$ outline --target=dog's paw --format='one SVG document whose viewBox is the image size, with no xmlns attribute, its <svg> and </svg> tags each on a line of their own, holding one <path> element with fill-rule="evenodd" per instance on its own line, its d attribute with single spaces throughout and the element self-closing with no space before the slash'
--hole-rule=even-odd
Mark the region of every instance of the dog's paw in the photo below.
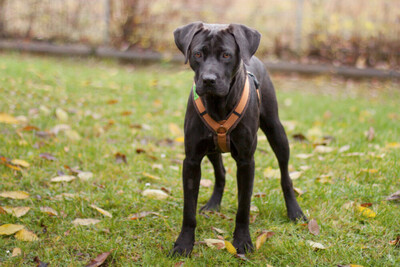
<svg viewBox="0 0 400 267">
<path fill-rule="evenodd" d="M 250 234 L 248 229 L 238 230 L 237 228 L 234 233 L 234 239 L 232 245 L 236 248 L 237 252 L 237 254 L 244 254 L 253 252 L 254 248 L 254 247 L 251 240 Z"/>
<path fill-rule="evenodd" d="M 219 211 L 220 207 L 219 203 L 215 203 L 210 201 L 205 204 L 205 205 L 200 208 L 200 212 L 207 211 Z"/>
<path fill-rule="evenodd" d="M 193 249 L 193 245 L 180 245 L 176 243 L 175 244 L 173 249 L 169 251 L 168 256 L 171 257 L 178 257 L 182 256 L 185 257 L 189 257 Z"/>
<path fill-rule="evenodd" d="M 306 216 L 304 214 L 300 208 L 292 210 L 288 210 L 288 216 L 290 220 L 295 222 L 298 221 L 302 221 L 307 222 L 308 220 Z"/>
</svg>

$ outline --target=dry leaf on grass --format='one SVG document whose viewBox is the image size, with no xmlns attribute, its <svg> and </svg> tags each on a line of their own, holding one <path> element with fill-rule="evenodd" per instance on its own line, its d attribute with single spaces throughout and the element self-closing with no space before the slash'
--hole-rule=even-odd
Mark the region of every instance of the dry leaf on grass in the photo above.
<svg viewBox="0 0 400 267">
<path fill-rule="evenodd" d="M 313 154 L 309 154 L 299 153 L 301 154 L 296 154 L 295 157 L 301 159 L 307 159 L 313 156 Z"/>
<path fill-rule="evenodd" d="M 11 224 L 5 224 L 0 226 L 0 235 L 11 235 L 23 229 L 24 227 L 23 225 Z"/>
<path fill-rule="evenodd" d="M 39 157 L 50 161 L 57 161 L 57 158 L 52 155 L 53 154 L 47 153 L 41 153 L 40 152 Z"/>
<path fill-rule="evenodd" d="M 50 179 L 51 182 L 69 182 L 77 178 L 75 176 L 67 175 L 60 175 L 62 176 L 58 176 Z"/>
<path fill-rule="evenodd" d="M 22 250 L 19 248 L 17 247 L 13 249 L 11 257 L 16 257 L 22 254 Z"/>
<path fill-rule="evenodd" d="M 391 201 L 400 200 L 400 190 L 392 194 L 388 197 L 386 199 L 387 201 Z"/>
<path fill-rule="evenodd" d="M 57 210 L 56 212 L 54 209 L 53 209 L 49 207 L 40 207 L 40 209 L 42 212 L 52 216 L 58 216 Z"/>
<path fill-rule="evenodd" d="M 35 241 L 39 240 L 39 239 L 36 234 L 35 234 L 31 231 L 24 229 L 22 229 L 15 234 L 15 238 L 22 241 Z"/>
<path fill-rule="evenodd" d="M 271 167 L 267 167 L 264 171 L 263 173 L 266 178 L 273 178 L 277 179 L 280 178 L 280 170 L 278 169 L 274 169 Z"/>
<path fill-rule="evenodd" d="M 224 234 L 227 232 L 223 230 L 222 229 L 211 226 L 213 227 L 210 228 L 220 234 Z"/>
<path fill-rule="evenodd" d="M 24 160 L 18 159 L 13 159 L 12 158 L 11 163 L 14 165 L 26 168 L 29 168 L 30 166 L 30 164 Z"/>
<path fill-rule="evenodd" d="M 86 266 L 87 267 L 96 267 L 102 265 L 110 254 L 112 253 L 110 252 L 106 252 L 99 254 L 96 258 L 92 259 Z"/>
<path fill-rule="evenodd" d="M 29 197 L 29 193 L 28 193 L 24 191 L 5 191 L 0 193 L 0 197 L 16 199 L 25 199 Z"/>
<path fill-rule="evenodd" d="M 142 172 L 142 174 L 143 176 L 152 180 L 157 181 L 161 180 L 161 178 L 145 172 Z"/>
<path fill-rule="evenodd" d="M 0 211 L 1 209 L 3 210 L 7 213 L 12 215 L 18 218 L 21 217 L 27 213 L 30 209 L 30 207 L 18 207 L 2 206 L 1 208 L 0 206 Z"/>
<path fill-rule="evenodd" d="M 119 152 L 118 152 L 113 156 L 115 156 L 115 160 L 117 164 L 119 164 L 123 163 L 127 164 L 127 162 L 126 155 Z"/>
<path fill-rule="evenodd" d="M 224 240 L 216 239 L 204 239 L 204 241 L 208 247 L 210 247 L 220 249 L 224 249 L 225 247 L 225 242 Z"/>
<path fill-rule="evenodd" d="M 153 189 L 147 189 L 142 192 L 142 195 L 153 199 L 159 200 L 163 200 L 167 198 L 168 198 L 168 194 L 161 190 Z"/>
<path fill-rule="evenodd" d="M 100 220 L 91 218 L 86 219 L 78 218 L 71 222 L 75 225 L 75 226 L 80 225 L 84 226 L 97 224 L 98 222 L 99 224 Z"/>
<path fill-rule="evenodd" d="M 357 209 L 361 214 L 363 216 L 367 218 L 374 218 L 376 217 L 376 213 L 372 210 L 368 208 L 362 206 L 358 206 Z"/>
<path fill-rule="evenodd" d="M 316 220 L 315 219 L 311 219 L 313 220 L 310 220 L 308 224 L 308 228 L 311 234 L 316 235 L 318 235 L 320 231 L 319 225 L 318 224 Z"/>
<path fill-rule="evenodd" d="M 128 218 L 130 220 L 135 220 L 146 217 L 146 216 L 151 215 L 155 215 L 160 216 L 160 214 L 156 212 L 142 211 L 144 212 L 141 212 L 129 215 Z"/>
<path fill-rule="evenodd" d="M 319 145 L 315 147 L 314 151 L 318 153 L 330 153 L 335 149 L 332 147 L 324 146 L 320 145 Z"/>
<path fill-rule="evenodd" d="M 0 123 L 13 124 L 18 124 L 19 122 L 16 118 L 8 114 L 4 113 L 0 113 Z"/>
<path fill-rule="evenodd" d="M 213 181 L 208 179 L 201 179 L 200 184 L 201 186 L 206 187 L 211 187 L 213 185 Z"/>
<path fill-rule="evenodd" d="M 306 243 L 315 250 L 322 250 L 326 249 L 326 247 L 320 243 L 314 242 L 310 240 L 307 240 Z"/>
<path fill-rule="evenodd" d="M 182 130 L 177 124 L 173 123 L 169 123 L 169 125 L 168 126 L 170 131 L 173 136 L 182 136 Z"/>
<path fill-rule="evenodd" d="M 55 112 L 55 114 L 58 120 L 59 119 L 61 121 L 67 121 L 68 119 L 68 113 L 62 109 L 61 108 L 57 108 Z"/>
<path fill-rule="evenodd" d="M 89 206 L 91 207 L 99 212 L 105 216 L 112 218 L 112 214 L 109 212 L 97 206 L 92 204 L 92 205 Z"/>
<path fill-rule="evenodd" d="M 302 172 L 300 171 L 293 171 L 295 172 L 290 172 L 290 178 L 293 180 L 298 179 L 302 174 Z"/>
<path fill-rule="evenodd" d="M 86 181 L 92 178 L 93 177 L 93 173 L 91 172 L 81 172 L 76 176 L 82 180 Z"/>
<path fill-rule="evenodd" d="M 271 231 L 265 230 L 263 230 L 261 234 L 257 237 L 256 242 L 256 248 L 257 250 L 261 248 L 260 247 L 264 244 L 266 240 L 274 235 L 275 235 L 275 233 Z"/>
</svg>

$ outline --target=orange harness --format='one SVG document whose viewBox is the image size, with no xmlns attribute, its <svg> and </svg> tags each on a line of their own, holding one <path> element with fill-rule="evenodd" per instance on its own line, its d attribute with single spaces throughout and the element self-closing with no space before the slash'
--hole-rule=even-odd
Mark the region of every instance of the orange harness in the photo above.
<svg viewBox="0 0 400 267">
<path fill-rule="evenodd" d="M 235 128 L 240 121 L 242 117 L 247 108 L 250 96 L 250 92 L 249 75 L 253 78 L 256 86 L 257 94 L 259 102 L 261 101 L 259 92 L 258 87 L 258 83 L 253 74 L 249 73 L 246 77 L 245 86 L 244 86 L 240 100 L 237 104 L 233 111 L 228 115 L 227 119 L 217 122 L 208 114 L 204 105 L 201 97 L 197 95 L 196 90 L 196 86 L 194 82 L 193 87 L 193 99 L 197 112 L 204 123 L 214 134 L 214 142 L 217 148 L 223 153 L 230 152 L 230 135 L 231 131 Z"/>
</svg>

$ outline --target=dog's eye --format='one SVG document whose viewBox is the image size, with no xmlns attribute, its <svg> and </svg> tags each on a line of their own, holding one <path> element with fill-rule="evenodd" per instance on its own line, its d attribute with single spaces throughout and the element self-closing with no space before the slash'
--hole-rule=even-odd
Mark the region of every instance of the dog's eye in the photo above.
<svg viewBox="0 0 400 267">
<path fill-rule="evenodd" d="M 203 55 L 199 52 L 197 52 L 193 55 L 197 58 L 201 58 L 202 56 Z"/>
<path fill-rule="evenodd" d="M 222 54 L 223 58 L 227 59 L 231 57 L 231 55 L 227 53 L 224 53 Z"/>
</svg>

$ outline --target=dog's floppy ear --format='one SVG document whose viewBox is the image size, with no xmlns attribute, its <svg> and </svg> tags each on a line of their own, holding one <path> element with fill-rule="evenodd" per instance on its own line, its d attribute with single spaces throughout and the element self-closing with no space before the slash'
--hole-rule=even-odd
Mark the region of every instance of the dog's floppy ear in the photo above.
<svg viewBox="0 0 400 267">
<path fill-rule="evenodd" d="M 228 29 L 233 35 L 238 46 L 240 51 L 241 58 L 243 59 L 244 63 L 248 65 L 251 58 L 257 50 L 260 42 L 261 36 L 259 32 L 244 25 L 238 24 L 230 24 Z"/>
<path fill-rule="evenodd" d="M 184 54 L 185 58 L 185 64 L 187 63 L 189 55 L 188 54 L 189 47 L 195 34 L 200 31 L 203 27 L 203 23 L 201 22 L 196 22 L 177 28 L 174 32 L 174 36 L 176 45 L 183 54 Z"/>
</svg>

